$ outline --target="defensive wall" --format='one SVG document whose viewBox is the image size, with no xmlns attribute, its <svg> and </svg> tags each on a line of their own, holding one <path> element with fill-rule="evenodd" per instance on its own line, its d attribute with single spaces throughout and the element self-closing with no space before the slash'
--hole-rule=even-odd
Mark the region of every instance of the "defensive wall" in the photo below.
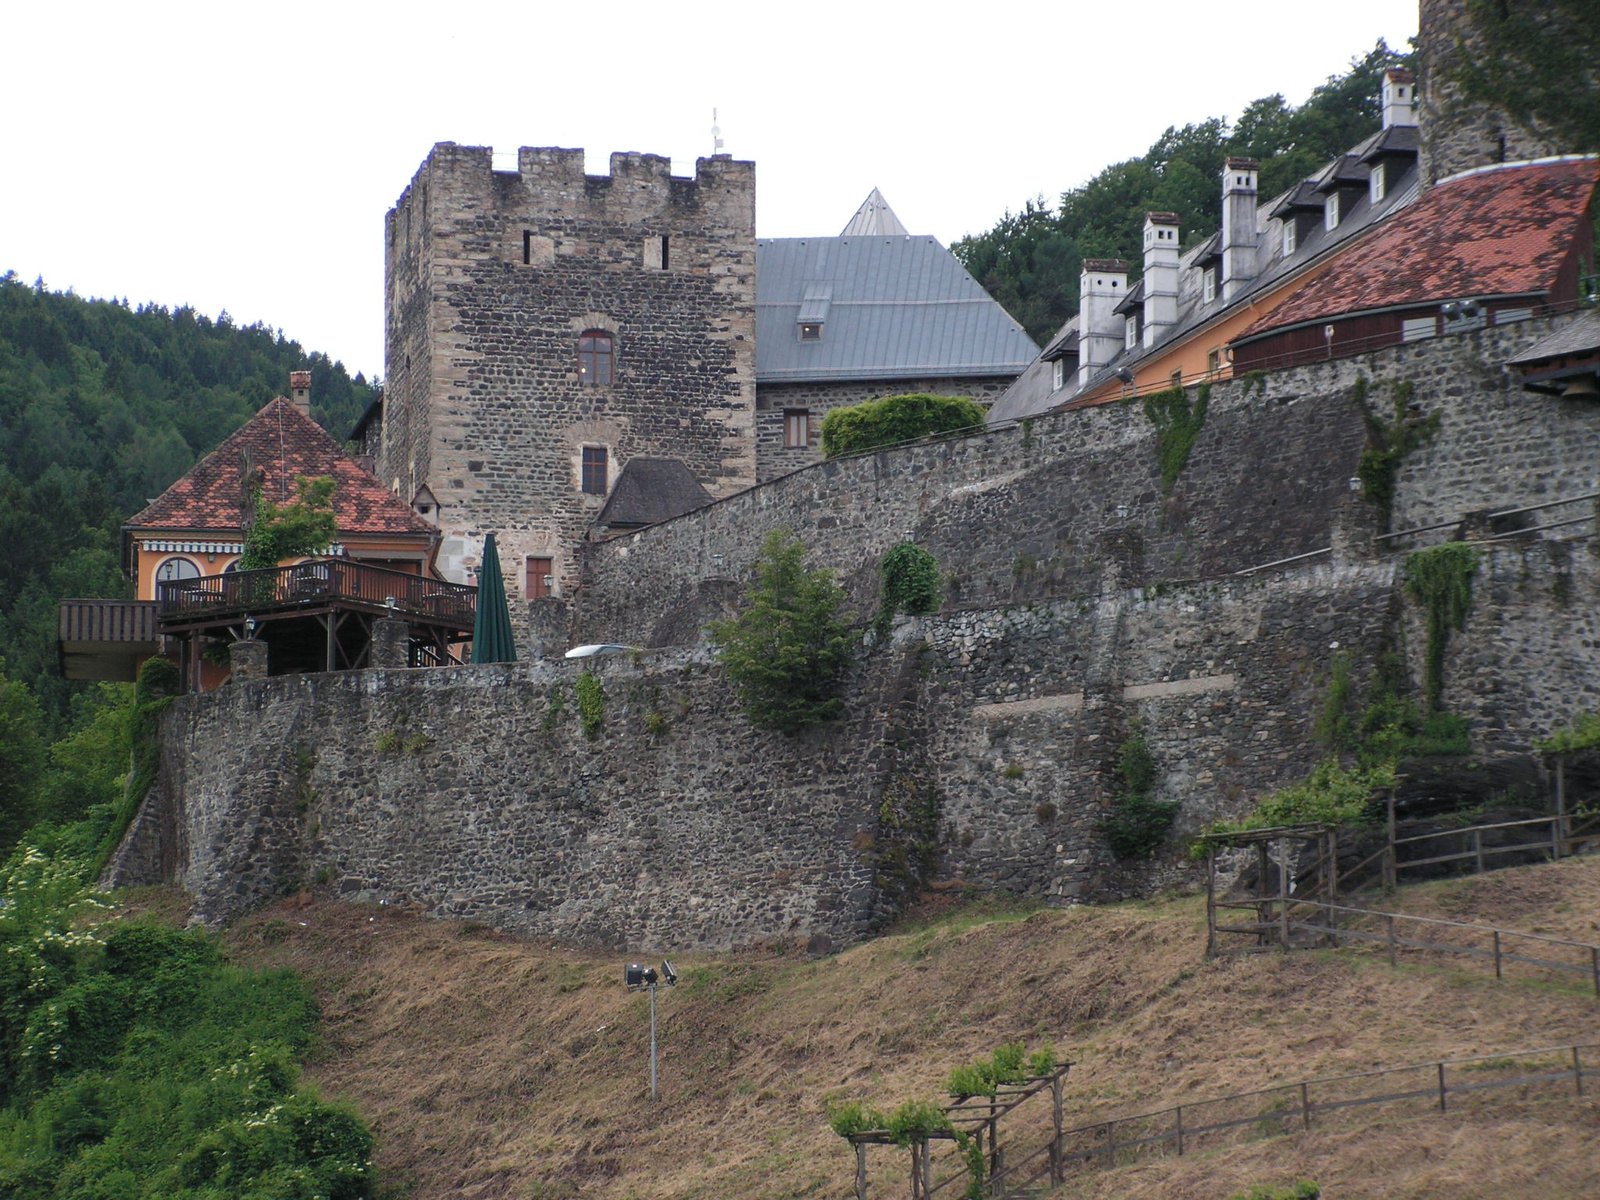
<svg viewBox="0 0 1600 1200">
<path fill-rule="evenodd" d="M 161 775 L 115 863 L 119 883 L 176 877 L 195 897 L 202 918 L 217 921 L 301 883 L 538 934 L 642 949 L 709 948 L 783 939 L 836 945 L 872 930 L 926 866 L 935 876 L 1067 901 L 1133 895 L 1182 875 L 1175 858 L 1124 869 L 1111 859 L 1098 826 L 1115 791 L 1114 759 L 1136 721 L 1143 725 L 1158 772 L 1156 798 L 1181 801 L 1180 830 L 1245 811 L 1256 796 L 1302 777 L 1319 753 L 1311 733 L 1335 655 L 1350 656 L 1359 699 L 1379 652 L 1398 649 L 1421 679 L 1422 619 L 1401 583 L 1401 555 L 1374 549 L 1374 508 L 1349 488 L 1367 433 L 1351 392 L 1362 375 L 1375 410 L 1408 381 L 1413 420 L 1439 413 L 1438 433 L 1404 460 L 1397 477 L 1395 528 L 1584 495 L 1600 466 L 1600 407 L 1525 393 L 1497 365 L 1551 327 L 1534 321 L 1218 386 L 1187 466 L 1164 497 L 1149 423 L 1136 403 L 820 464 L 651 529 L 587 548 L 589 580 L 574 614 L 548 604 L 547 632 L 652 646 L 638 655 L 589 660 L 604 691 L 603 720 L 592 741 L 582 732 L 574 662 L 305 676 L 244 683 L 177 702 L 165 723 Z M 874 609 L 878 555 L 911 530 L 953 578 L 940 615 L 898 621 L 889 640 L 865 647 L 849 684 L 847 720 L 791 739 L 750 728 L 699 635 L 702 620 L 731 606 L 764 531 L 783 525 L 798 531 L 818 561 L 838 566 L 864 618 Z M 1598 698 L 1600 565 L 1582 522 L 1542 535 L 1473 516 L 1464 531 L 1488 538 L 1470 618 L 1445 657 L 1446 706 L 1468 717 L 1480 752 L 1515 753 Z M 1538 520 L 1593 518 L 1593 500 L 1569 499 Z M 1401 550 L 1460 532 L 1454 525 L 1401 541 Z"/>
</svg>

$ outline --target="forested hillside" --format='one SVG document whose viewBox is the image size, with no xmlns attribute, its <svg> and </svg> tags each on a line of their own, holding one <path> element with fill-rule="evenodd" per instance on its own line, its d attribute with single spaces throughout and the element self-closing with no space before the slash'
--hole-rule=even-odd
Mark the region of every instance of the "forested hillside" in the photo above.
<svg viewBox="0 0 1600 1200">
<path fill-rule="evenodd" d="M 1273 197 L 1381 126 L 1380 86 L 1385 69 L 1411 66 L 1410 56 L 1392 51 L 1381 39 L 1371 52 L 1352 61 L 1350 70 L 1321 84 L 1303 104 L 1293 107 L 1278 93 L 1253 101 L 1235 122 L 1220 117 L 1168 129 L 1144 155 L 1108 166 L 1083 185 L 1065 191 L 1054 206 L 1043 198 L 1026 202 L 1019 213 L 1008 212 L 990 231 L 955 242 L 951 250 L 994 297 L 1042 345 L 1076 312 L 1079 269 L 1083 258 L 1110 257 L 1127 259 L 1137 279 L 1142 253 L 1142 225 L 1146 211 L 1170 211 L 1179 214 L 1186 248 L 1211 234 L 1220 224 L 1220 172 L 1227 156 L 1241 155 L 1259 158 L 1261 198 Z"/>
<path fill-rule="evenodd" d="M 90 300 L 25 283 L 9 272 L 0 277 L 0 652 L 6 675 L 27 685 L 38 701 L 42 735 L 54 741 L 72 725 L 72 688 L 55 672 L 56 603 L 64 596 L 116 596 L 125 593 L 117 546 L 120 525 L 274 396 L 286 394 L 291 369 L 311 370 L 314 417 L 341 439 L 377 390 L 373 384 L 263 325 L 236 326 L 225 313 L 213 320 L 186 307 L 132 306 L 125 300 Z"/>
</svg>

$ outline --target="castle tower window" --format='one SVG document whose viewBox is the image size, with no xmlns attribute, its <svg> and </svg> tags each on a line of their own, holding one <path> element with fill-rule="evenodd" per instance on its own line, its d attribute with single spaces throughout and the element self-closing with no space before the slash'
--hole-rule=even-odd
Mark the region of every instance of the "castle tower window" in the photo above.
<svg viewBox="0 0 1600 1200">
<path fill-rule="evenodd" d="M 606 332 L 598 330 L 589 330 L 581 334 L 579 340 L 579 369 L 580 385 L 590 387 L 610 386 L 612 382 L 614 353 L 612 336 Z"/>
<path fill-rule="evenodd" d="M 601 496 L 607 495 L 608 486 L 608 452 L 606 448 L 585 446 L 582 450 L 581 473 L 581 489 L 584 493 Z"/>
<path fill-rule="evenodd" d="M 784 414 L 785 418 L 785 449 L 806 449 L 809 445 L 809 409 L 786 409 Z"/>
<path fill-rule="evenodd" d="M 669 235 L 661 235 L 660 240 L 660 269 L 664 271 L 669 269 L 670 255 Z"/>
<path fill-rule="evenodd" d="M 548 597 L 553 594 L 553 559 L 549 557 L 530 557 L 525 558 L 525 599 L 530 600 Z"/>
</svg>

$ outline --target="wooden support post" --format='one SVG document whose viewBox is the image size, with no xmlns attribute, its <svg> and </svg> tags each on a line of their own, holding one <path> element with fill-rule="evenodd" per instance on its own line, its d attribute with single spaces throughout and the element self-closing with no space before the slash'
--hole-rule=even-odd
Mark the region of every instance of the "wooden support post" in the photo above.
<svg viewBox="0 0 1600 1200">
<path fill-rule="evenodd" d="M 1184 1134 L 1182 1116 L 1182 1106 L 1178 1105 L 1175 1111 L 1177 1152 L 1181 1157 L 1184 1150 Z"/>
<path fill-rule="evenodd" d="M 1576 1092 L 1579 1097 L 1584 1096 L 1583 1073 L 1580 1056 L 1580 1048 L 1575 1044 L 1572 1049 L 1573 1068 Z"/>
<path fill-rule="evenodd" d="M 1386 918 L 1389 962 L 1392 967 L 1396 965 L 1396 950 L 1395 917 L 1389 914 Z"/>
<path fill-rule="evenodd" d="M 931 1143 L 925 1141 L 922 1145 L 921 1158 L 921 1195 L 924 1200 L 931 1194 Z"/>
<path fill-rule="evenodd" d="M 1216 951 L 1216 908 L 1215 901 L 1216 879 L 1216 853 L 1214 845 L 1207 845 L 1207 882 L 1206 905 L 1207 929 L 1206 958 L 1212 957 Z"/>
<path fill-rule="evenodd" d="M 910 1172 L 911 1200 L 921 1200 L 920 1188 L 921 1182 L 919 1144 L 913 1141 L 910 1145 Z"/>
<path fill-rule="evenodd" d="M 326 643 L 325 670 L 331 674 L 336 668 L 336 625 L 335 614 L 331 612 L 325 616 L 324 621 L 326 629 Z"/>
<path fill-rule="evenodd" d="M 1106 1136 L 1106 1162 L 1108 1168 L 1115 1166 L 1115 1153 L 1114 1122 L 1109 1122 L 1105 1124 Z"/>
<path fill-rule="evenodd" d="M 1441 1112 L 1447 1111 L 1447 1091 L 1445 1079 L 1445 1065 L 1441 1062 L 1437 1064 L 1438 1082 L 1439 1108 Z"/>
<path fill-rule="evenodd" d="M 1498 980 L 1502 979 L 1502 952 L 1501 933 L 1497 928 L 1493 933 L 1493 955 L 1495 975 Z"/>
<path fill-rule="evenodd" d="M 1482 833 L 1481 829 L 1474 829 L 1474 838 L 1475 868 L 1477 873 L 1482 873 L 1484 869 L 1482 843 Z"/>
<path fill-rule="evenodd" d="M 1591 973 L 1593 985 L 1596 996 L 1600 999 L 1600 947 L 1591 947 Z"/>
<path fill-rule="evenodd" d="M 1051 1175 L 1052 1183 L 1058 1185 L 1064 1181 L 1064 1173 L 1061 1160 L 1063 1133 L 1063 1091 L 1061 1075 L 1057 1074 L 1052 1080 L 1053 1118 L 1053 1135 L 1050 1151 Z"/>
<path fill-rule="evenodd" d="M 1269 858 L 1267 844 L 1264 840 L 1257 843 L 1258 872 L 1256 918 L 1258 944 L 1266 944 L 1269 939 L 1267 930 L 1270 914 L 1270 902 L 1267 898 Z"/>
<path fill-rule="evenodd" d="M 856 1192 L 857 1200 L 867 1200 L 867 1179 L 866 1146 L 865 1142 L 857 1142 L 855 1146 L 856 1154 Z"/>
<path fill-rule="evenodd" d="M 1007 1185 L 1004 1173 L 1005 1171 L 1003 1150 L 996 1148 L 994 1157 L 996 1165 L 992 1181 L 991 1196 L 999 1200 L 1005 1196 Z"/>
<path fill-rule="evenodd" d="M 1563 839 L 1567 837 L 1569 830 L 1566 814 L 1564 779 L 1564 770 L 1565 756 L 1558 756 L 1556 763 L 1556 805 L 1558 822 L 1562 828 L 1561 835 Z"/>
<path fill-rule="evenodd" d="M 1330 929 L 1328 943 L 1337 947 L 1338 941 L 1337 937 L 1332 931 L 1337 927 L 1338 917 L 1335 908 L 1339 902 L 1338 885 L 1338 830 L 1329 830 L 1328 839 L 1329 872 L 1328 879 L 1328 921 Z"/>
<path fill-rule="evenodd" d="M 1311 1114 L 1309 1102 L 1308 1085 L 1305 1081 L 1299 1085 L 1304 1130 L 1309 1131 L 1311 1127 Z"/>
<path fill-rule="evenodd" d="M 1561 857 L 1561 823 L 1559 818 L 1551 822 L 1552 861 L 1559 862 Z"/>
<path fill-rule="evenodd" d="M 1397 887 L 1398 865 L 1397 859 L 1396 832 L 1397 826 L 1394 793 L 1391 789 L 1387 796 L 1387 850 L 1386 855 L 1387 877 L 1385 884 L 1387 890 L 1392 891 Z"/>
<path fill-rule="evenodd" d="M 1279 854 L 1278 918 L 1280 949 L 1286 952 L 1290 947 L 1289 916 L 1289 844 L 1287 839 L 1277 839 Z"/>
</svg>

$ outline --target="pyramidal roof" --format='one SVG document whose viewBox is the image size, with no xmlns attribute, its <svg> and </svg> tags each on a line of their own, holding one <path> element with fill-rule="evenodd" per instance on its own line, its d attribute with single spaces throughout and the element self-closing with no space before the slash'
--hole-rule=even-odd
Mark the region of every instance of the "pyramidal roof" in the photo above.
<svg viewBox="0 0 1600 1200">
<path fill-rule="evenodd" d="M 862 236 L 907 236 L 909 232 L 896 216 L 879 190 L 875 187 L 841 232 L 841 237 Z"/>
<path fill-rule="evenodd" d="M 336 485 L 332 500 L 340 534 L 414 534 L 431 536 L 436 531 L 364 469 L 318 425 L 286 398 L 274 399 L 125 525 L 125 529 L 155 528 L 205 530 L 235 530 L 240 527 L 251 474 L 267 497 L 278 503 L 293 497 L 295 478 L 333 475 Z"/>
</svg>

